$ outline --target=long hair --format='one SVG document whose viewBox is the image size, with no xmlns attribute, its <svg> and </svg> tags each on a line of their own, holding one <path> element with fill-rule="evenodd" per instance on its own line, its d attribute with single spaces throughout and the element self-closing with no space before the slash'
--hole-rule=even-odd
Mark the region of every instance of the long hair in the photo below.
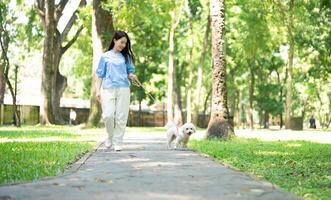
<svg viewBox="0 0 331 200">
<path fill-rule="evenodd" d="M 120 30 L 116 31 L 115 31 L 113 36 L 111 40 L 110 47 L 109 45 L 108 51 L 112 49 L 113 49 L 114 45 L 115 45 L 114 40 L 115 39 L 117 40 L 123 37 L 126 37 L 127 41 L 127 43 L 125 47 L 121 52 L 125 59 L 126 64 L 127 63 L 129 58 L 131 58 L 132 62 L 135 63 L 135 58 L 133 53 L 131 49 L 131 43 L 129 37 L 127 33 L 123 31 L 118 31 Z"/>
</svg>

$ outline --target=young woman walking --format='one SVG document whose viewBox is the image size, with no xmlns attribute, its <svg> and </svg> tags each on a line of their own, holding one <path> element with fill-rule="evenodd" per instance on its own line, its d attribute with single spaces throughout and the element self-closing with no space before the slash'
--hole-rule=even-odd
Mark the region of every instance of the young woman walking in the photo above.
<svg viewBox="0 0 331 200">
<path fill-rule="evenodd" d="M 121 147 L 126 126 L 128 117 L 130 100 L 130 85 L 129 78 L 133 81 L 139 81 L 134 73 L 135 69 L 134 64 L 135 59 L 131 49 L 131 44 L 127 33 L 123 31 L 115 31 L 109 47 L 108 51 L 101 55 L 96 72 L 97 77 L 98 77 L 96 86 L 97 88 L 97 99 L 101 102 L 102 110 L 102 115 L 108 135 L 105 145 L 108 148 L 113 147 L 115 151 L 121 151 L 123 147 Z"/>
</svg>

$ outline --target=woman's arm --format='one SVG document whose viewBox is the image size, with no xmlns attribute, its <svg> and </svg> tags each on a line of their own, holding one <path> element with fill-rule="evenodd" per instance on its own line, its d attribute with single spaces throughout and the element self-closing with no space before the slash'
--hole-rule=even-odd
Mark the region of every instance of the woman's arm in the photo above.
<svg viewBox="0 0 331 200">
<path fill-rule="evenodd" d="M 96 84 L 96 97 L 99 102 L 101 101 L 100 95 L 102 82 L 103 79 L 99 77 L 97 77 Z"/>
</svg>

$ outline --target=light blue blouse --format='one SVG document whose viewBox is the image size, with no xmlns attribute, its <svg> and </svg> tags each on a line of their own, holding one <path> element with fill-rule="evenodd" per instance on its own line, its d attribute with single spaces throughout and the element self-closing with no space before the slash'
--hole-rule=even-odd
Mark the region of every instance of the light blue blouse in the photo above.
<svg viewBox="0 0 331 200">
<path fill-rule="evenodd" d="M 129 74 L 134 72 L 135 68 L 133 63 L 132 62 L 131 58 L 129 58 L 127 63 L 125 63 L 125 59 L 123 55 L 119 52 L 116 52 L 112 50 L 111 50 L 102 54 L 100 58 L 98 66 L 96 71 L 96 75 L 100 78 L 103 78 L 102 85 L 104 89 L 108 88 L 125 87 L 129 87 L 130 83 L 128 79 Z"/>
</svg>

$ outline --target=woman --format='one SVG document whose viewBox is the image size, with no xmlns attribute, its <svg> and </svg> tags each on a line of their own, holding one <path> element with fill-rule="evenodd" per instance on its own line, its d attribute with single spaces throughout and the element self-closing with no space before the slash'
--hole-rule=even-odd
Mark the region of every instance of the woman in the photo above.
<svg viewBox="0 0 331 200">
<path fill-rule="evenodd" d="M 115 31 L 109 47 L 108 51 L 102 54 L 96 71 L 97 78 L 97 99 L 101 102 L 102 110 L 102 115 L 108 135 L 108 138 L 105 143 L 106 147 L 109 148 L 114 147 L 114 151 L 120 151 L 122 150 L 121 146 L 127 122 L 130 100 L 130 83 L 128 79 L 129 78 L 133 81 L 138 80 L 134 72 L 134 56 L 131 50 L 131 45 L 130 40 L 126 32 L 122 31 Z"/>
</svg>

